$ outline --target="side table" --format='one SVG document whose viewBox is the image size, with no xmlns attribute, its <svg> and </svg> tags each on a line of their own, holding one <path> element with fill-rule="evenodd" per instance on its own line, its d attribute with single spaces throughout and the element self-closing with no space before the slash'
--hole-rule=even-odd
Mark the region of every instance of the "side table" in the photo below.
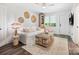
<svg viewBox="0 0 79 59">
<path fill-rule="evenodd" d="M 13 46 L 18 47 L 19 43 L 19 35 L 17 34 L 18 35 L 14 35 L 13 38 Z"/>
</svg>

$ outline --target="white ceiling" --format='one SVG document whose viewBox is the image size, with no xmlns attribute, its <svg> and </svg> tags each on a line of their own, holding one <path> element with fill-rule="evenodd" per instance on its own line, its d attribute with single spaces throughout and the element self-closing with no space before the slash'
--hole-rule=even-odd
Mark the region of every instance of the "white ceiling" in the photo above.
<svg viewBox="0 0 79 59">
<path fill-rule="evenodd" d="M 59 11 L 68 10 L 72 8 L 73 5 L 72 3 L 52 3 L 52 6 L 50 6 L 51 4 L 50 3 L 47 3 L 47 5 L 46 8 L 43 8 L 41 5 L 42 4 L 37 5 L 33 3 L 0 3 L 0 5 L 2 5 L 2 6 L 10 7 L 10 8 L 18 10 L 17 9 L 22 9 L 23 8 L 25 9 L 25 8 L 28 8 L 29 10 L 33 12 L 40 13 L 40 12 L 43 12 L 43 13 L 59 12 Z M 18 8 L 16 9 L 16 8 Z"/>
<path fill-rule="evenodd" d="M 33 4 L 27 4 L 29 9 L 34 12 L 38 12 L 37 13 L 41 12 L 46 13 L 50 13 L 59 11 L 68 10 L 72 8 L 73 4 L 63 3 L 59 4 L 61 3 L 54 3 L 54 5 L 52 6 L 48 6 L 45 8 L 44 8 L 41 6 L 37 5 L 37 6 Z"/>
</svg>

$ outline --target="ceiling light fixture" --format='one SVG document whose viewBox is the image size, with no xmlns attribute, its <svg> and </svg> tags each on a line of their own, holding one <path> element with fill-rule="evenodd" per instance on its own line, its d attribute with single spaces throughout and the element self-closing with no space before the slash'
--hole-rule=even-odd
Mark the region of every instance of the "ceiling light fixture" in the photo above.
<svg viewBox="0 0 79 59">
<path fill-rule="evenodd" d="M 46 7 L 45 6 L 41 7 L 45 9 Z"/>
<path fill-rule="evenodd" d="M 54 6 L 54 4 L 46 3 L 36 3 L 34 4 L 40 6 L 45 9 L 47 7 Z"/>
</svg>

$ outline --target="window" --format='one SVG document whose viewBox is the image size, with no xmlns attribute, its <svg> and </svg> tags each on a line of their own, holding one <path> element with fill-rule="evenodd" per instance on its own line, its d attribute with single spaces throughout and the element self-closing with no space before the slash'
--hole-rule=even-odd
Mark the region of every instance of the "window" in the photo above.
<svg viewBox="0 0 79 59">
<path fill-rule="evenodd" d="M 56 27 L 56 21 L 55 17 L 51 16 L 45 16 L 45 18 L 44 23 L 45 27 Z"/>
</svg>

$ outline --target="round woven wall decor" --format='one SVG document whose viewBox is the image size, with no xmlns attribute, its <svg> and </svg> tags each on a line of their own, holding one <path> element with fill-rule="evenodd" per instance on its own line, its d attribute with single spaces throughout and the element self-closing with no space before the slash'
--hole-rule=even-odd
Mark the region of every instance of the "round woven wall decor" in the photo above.
<svg viewBox="0 0 79 59">
<path fill-rule="evenodd" d="M 29 12 L 27 10 L 25 13 L 24 11 L 24 16 L 25 18 L 29 18 L 30 16 Z"/>
<path fill-rule="evenodd" d="M 19 17 L 18 20 L 18 22 L 23 23 L 24 22 L 24 18 L 23 17 Z"/>
</svg>

